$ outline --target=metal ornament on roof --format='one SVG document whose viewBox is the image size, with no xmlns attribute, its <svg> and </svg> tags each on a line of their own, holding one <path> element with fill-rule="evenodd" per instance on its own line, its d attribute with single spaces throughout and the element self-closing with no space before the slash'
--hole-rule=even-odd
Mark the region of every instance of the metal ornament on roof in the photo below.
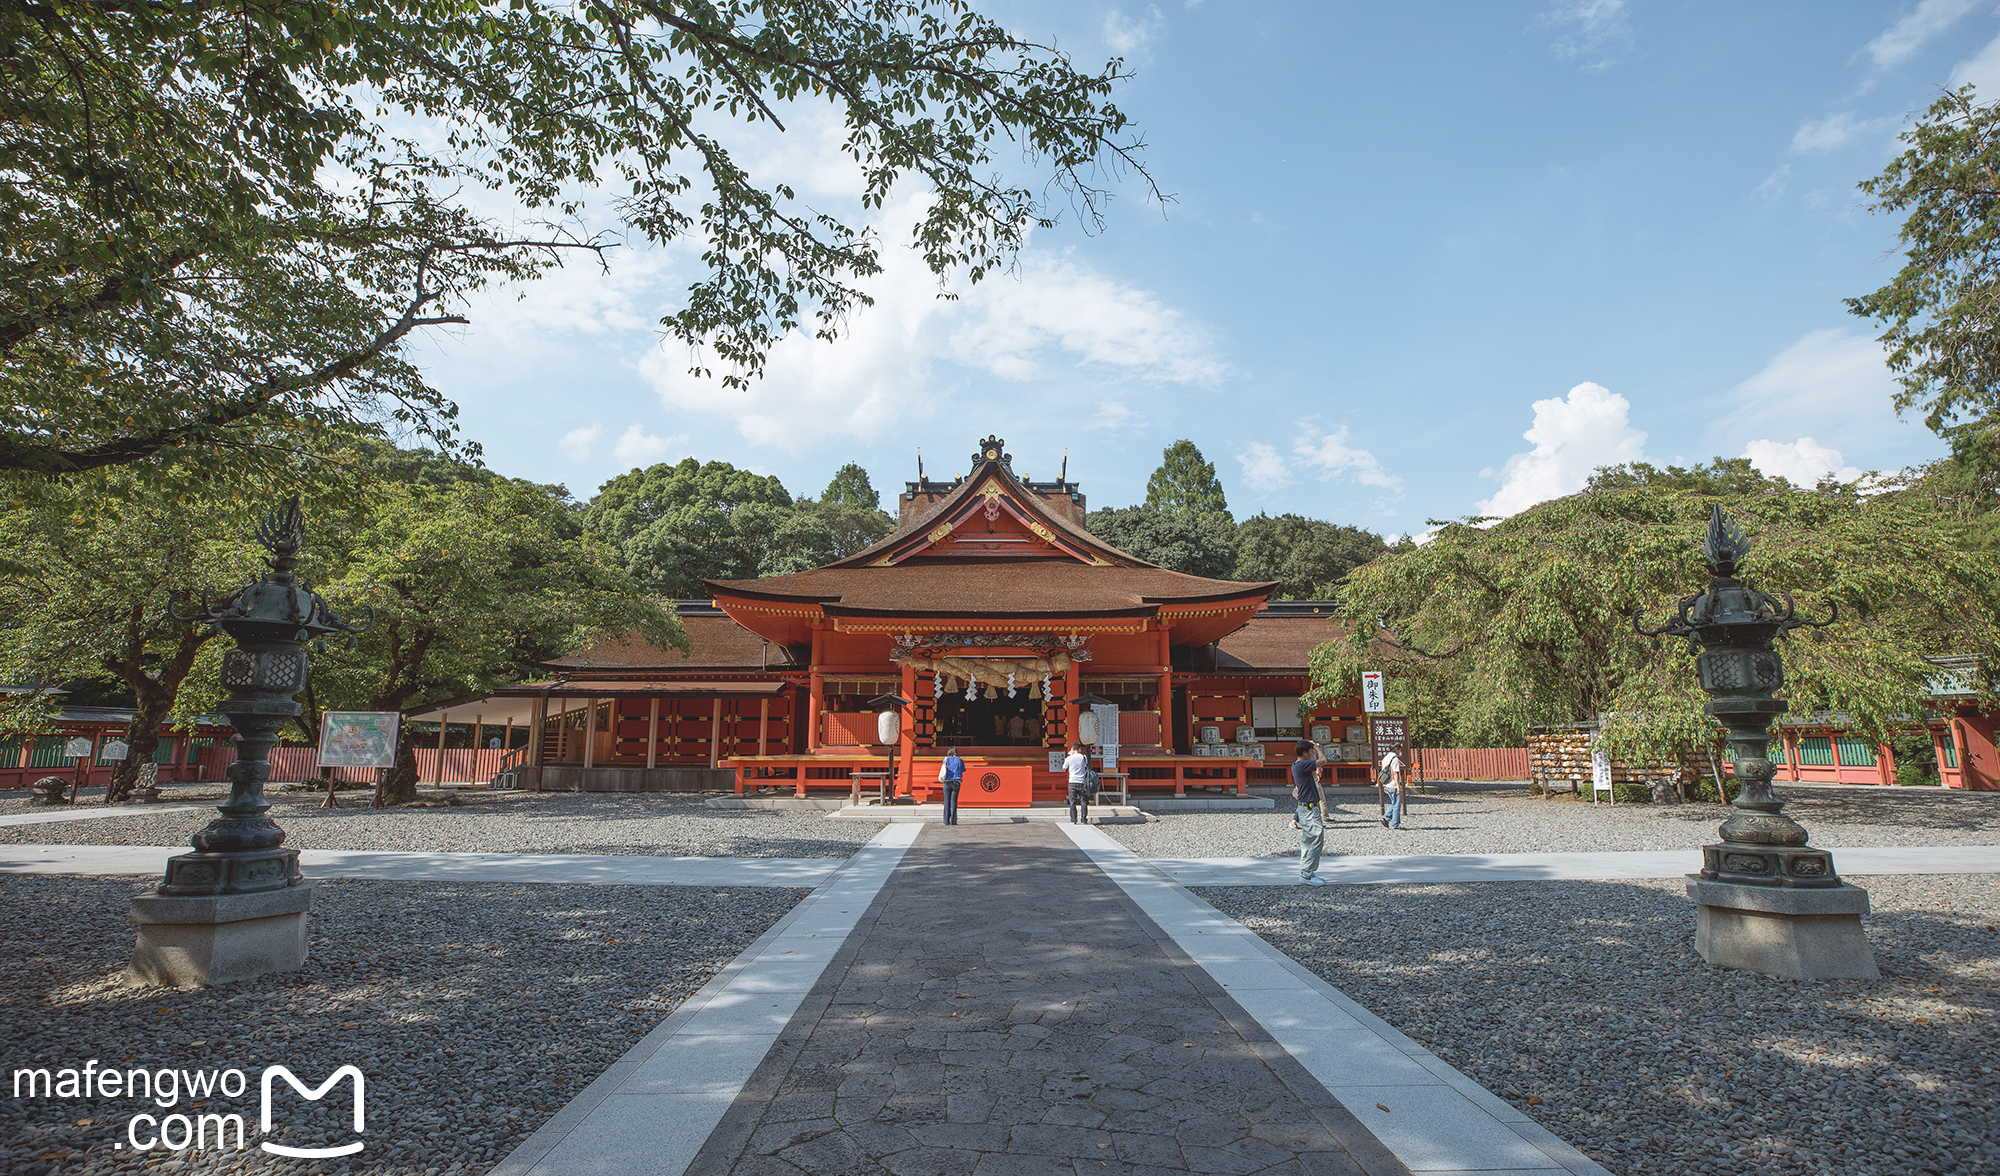
<svg viewBox="0 0 2000 1176">
<path fill-rule="evenodd" d="M 1840 885 L 1828 852 L 1807 848 L 1807 830 L 1782 813 L 1783 805 L 1771 790 L 1776 768 L 1767 758 L 1769 728 L 1789 707 L 1773 695 L 1784 684 L 1783 661 L 1773 641 L 1801 628 L 1823 628 L 1838 621 L 1837 602 L 1824 622 L 1800 617 L 1790 593 L 1769 594 L 1736 574 L 1753 543 L 1716 503 L 1701 548 L 1712 578 L 1704 591 L 1679 600 L 1675 618 L 1656 630 L 1641 627 L 1641 611 L 1633 612 L 1634 631 L 1657 642 L 1662 637 L 1683 638 L 1696 658 L 1699 686 L 1711 697 L 1704 709 L 1726 729 L 1725 740 L 1739 787 L 1732 816 L 1718 828 L 1724 843 L 1704 847 L 1703 877 L 1713 880 L 1766 885 L 1820 888 Z"/>
<path fill-rule="evenodd" d="M 306 646 L 336 635 L 351 637 L 367 630 L 373 620 L 357 625 L 347 621 L 295 575 L 305 530 L 296 495 L 262 521 L 255 535 L 269 552 L 268 573 L 218 603 L 202 593 L 202 610 L 176 619 L 203 624 L 234 639 L 237 647 L 225 654 L 220 677 L 230 697 L 217 708 L 237 731 L 238 760 L 227 769 L 232 789 L 217 818 L 190 838 L 196 852 L 169 858 L 160 895 L 214 895 L 280 889 L 302 882 L 295 850 L 282 849 L 286 833 L 266 815 L 270 806 L 263 789 L 271 774 L 269 751 L 278 742 L 278 731 L 301 712 L 293 696 L 306 685 L 309 670 Z"/>
</svg>

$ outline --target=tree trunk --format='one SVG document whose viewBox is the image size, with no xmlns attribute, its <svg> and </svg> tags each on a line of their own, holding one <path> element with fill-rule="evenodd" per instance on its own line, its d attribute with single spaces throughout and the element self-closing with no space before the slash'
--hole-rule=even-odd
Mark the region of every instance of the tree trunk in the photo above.
<svg viewBox="0 0 2000 1176">
<path fill-rule="evenodd" d="M 380 799 L 384 806 L 409 803 L 417 799 L 418 774 L 415 742 L 405 725 L 400 730 L 396 764 L 380 782 Z"/>
<path fill-rule="evenodd" d="M 133 692 L 137 706 L 131 726 L 127 759 L 115 766 L 106 793 L 106 805 L 127 802 L 135 788 L 141 765 L 152 761 L 160 742 L 159 729 L 177 701 L 178 689 L 193 666 L 200 649 L 212 636 L 199 628 L 183 624 L 171 656 L 161 664 L 157 677 L 147 674 L 142 666 L 146 647 L 141 626 L 133 624 L 123 660 L 105 663 Z"/>
</svg>

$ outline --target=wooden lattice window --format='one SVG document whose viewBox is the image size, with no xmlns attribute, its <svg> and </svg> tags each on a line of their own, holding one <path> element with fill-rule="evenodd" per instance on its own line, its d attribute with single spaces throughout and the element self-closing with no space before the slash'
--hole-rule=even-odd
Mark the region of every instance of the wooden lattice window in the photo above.
<svg viewBox="0 0 2000 1176">
<path fill-rule="evenodd" d="M 1875 745 L 1867 739 L 1854 736 L 1841 736 L 1837 738 L 1838 765 L 1846 767 L 1857 767 L 1874 766 L 1877 762 Z"/>
<path fill-rule="evenodd" d="M 1824 736 L 1805 736 L 1798 740 L 1799 763 L 1803 766 L 1834 766 L 1834 757 L 1831 737 Z"/>
</svg>

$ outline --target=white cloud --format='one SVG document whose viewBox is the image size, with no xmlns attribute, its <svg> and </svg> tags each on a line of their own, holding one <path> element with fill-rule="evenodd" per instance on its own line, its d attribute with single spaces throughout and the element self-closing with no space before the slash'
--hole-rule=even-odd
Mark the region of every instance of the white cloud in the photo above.
<svg viewBox="0 0 2000 1176">
<path fill-rule="evenodd" d="M 1885 118 L 1856 120 L 1851 114 L 1843 112 L 1823 119 L 1803 124 L 1795 134 L 1792 144 L 1792 151 L 1800 153 L 1837 149 L 1861 136 L 1873 134 L 1894 125 L 1895 119 Z"/>
<path fill-rule="evenodd" d="M 1734 446 L 1739 438 L 1795 436 L 1806 428 L 1834 449 L 1864 455 L 1907 443 L 1922 426 L 1897 418 L 1891 402 L 1897 388 L 1876 340 L 1839 328 L 1811 331 L 1775 355 L 1762 369 L 1735 387 L 1726 402 L 1733 407 L 1709 431 L 1711 443 Z"/>
<path fill-rule="evenodd" d="M 593 424 L 574 429 L 564 434 L 558 443 L 559 450 L 566 456 L 575 461 L 583 461 L 587 459 L 602 432 L 601 425 Z"/>
<path fill-rule="evenodd" d="M 1294 480 L 1286 461 L 1273 446 L 1262 442 L 1254 442 L 1235 455 L 1243 468 L 1243 480 L 1253 490 L 1267 492 L 1281 488 Z"/>
<path fill-rule="evenodd" d="M 641 424 L 635 422 L 628 427 L 613 444 L 612 455 L 622 466 L 639 467 L 653 464 L 666 454 L 675 441 L 685 441 L 685 437 L 665 438 L 649 434 Z"/>
<path fill-rule="evenodd" d="M 1979 97 L 1988 103 L 2000 96 L 2000 37 L 1996 37 L 1972 57 L 1958 64 L 1950 76 L 1949 88 L 1956 89 L 1967 84 L 1973 84 Z"/>
<path fill-rule="evenodd" d="M 1636 37 L 1627 19 L 1628 0 L 1566 0 L 1543 13 L 1539 19 L 1541 25 L 1565 30 L 1551 45 L 1559 60 L 1576 62 L 1586 70 L 1602 70 L 1622 60 L 1634 46 Z"/>
<path fill-rule="evenodd" d="M 1123 400 L 1113 397 L 1103 401 L 1085 427 L 1110 431 L 1142 428 L 1147 422 L 1146 418 L 1125 404 Z"/>
<path fill-rule="evenodd" d="M 1319 467 L 1321 480 L 1345 476 L 1360 484 L 1400 493 L 1402 484 L 1400 479 L 1388 474 L 1370 451 L 1351 446 L 1349 429 L 1343 425 L 1323 434 L 1309 424 L 1302 426 L 1302 433 L 1294 443 L 1294 452 L 1306 465 Z"/>
<path fill-rule="evenodd" d="M 1923 0 L 1916 8 L 1907 12 L 1885 31 L 1869 42 L 1865 49 L 1877 67 L 1894 66 L 1912 57 L 1934 38 L 1946 31 L 1960 19 L 1978 7 L 1980 0 Z"/>
<path fill-rule="evenodd" d="M 1862 471 L 1852 466 L 1844 466 L 1841 452 L 1819 444 L 1808 435 L 1790 443 L 1762 439 L 1749 442 L 1743 456 L 1751 460 L 1752 467 L 1768 477 L 1783 477 L 1796 486 L 1813 487 L 1824 474 L 1832 473 L 1839 481 L 1848 482 L 1860 478 Z"/>
<path fill-rule="evenodd" d="M 1790 164 L 1784 164 L 1774 171 L 1754 190 L 1753 194 L 1766 201 L 1774 200 L 1782 196 L 1788 188 L 1789 178 L 1791 169 Z"/>
<path fill-rule="evenodd" d="M 1492 498 L 1478 503 L 1477 514 L 1500 517 L 1510 516 L 1536 504 L 1579 491 L 1597 467 L 1644 460 L 1646 433 L 1630 426 L 1630 402 L 1596 383 L 1584 382 L 1573 387 L 1565 398 L 1534 401 L 1534 423 L 1522 436 L 1535 446 L 1530 452 L 1513 454 L 1500 471 L 1501 485 Z"/>
<path fill-rule="evenodd" d="M 1129 57 L 1141 54 L 1164 25 L 1164 18 L 1157 7 L 1150 7 L 1145 18 L 1136 19 L 1125 16 L 1121 10 L 1115 7 L 1107 12 L 1103 24 L 1103 37 L 1114 53 Z"/>
<path fill-rule="evenodd" d="M 1214 385 L 1227 375 L 1227 367 L 1211 351 L 1205 330 L 1156 298 L 1062 257 L 1024 250 L 1017 271 L 979 282 L 954 301 L 938 298 L 938 282 L 917 253 L 900 245 L 922 211 L 924 196 L 892 201 L 883 214 L 883 272 L 863 283 L 876 305 L 855 310 L 834 343 L 793 331 L 771 349 L 764 377 L 742 390 L 723 390 L 717 381 L 691 377 L 685 351 L 672 345 L 656 349 L 638 365 L 666 405 L 676 411 L 726 414 L 750 441 L 796 453 L 823 443 L 828 435 L 867 439 L 949 408 L 956 383 L 954 368 L 984 371 L 1014 382 L 1063 380 L 1071 407 L 1079 381 L 1139 381 L 1149 384 Z M 1132 423 L 1121 416 L 1106 427 Z"/>
</svg>

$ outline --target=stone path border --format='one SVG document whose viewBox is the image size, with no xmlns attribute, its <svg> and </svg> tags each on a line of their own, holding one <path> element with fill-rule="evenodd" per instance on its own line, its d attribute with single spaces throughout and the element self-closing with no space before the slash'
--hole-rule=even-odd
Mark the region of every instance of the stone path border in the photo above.
<svg viewBox="0 0 2000 1176">
<path fill-rule="evenodd" d="M 1608 1171 L 1356 1003 L 1236 921 L 1215 910 L 1156 867 L 1095 828 L 1065 825 L 1059 827 L 1185 952 L 1412 1172 L 1436 1176 L 1612 1176 Z M 1297 886 L 1296 864 L 1288 881 Z"/>
<path fill-rule="evenodd" d="M 838 866 L 838 870 L 497 1165 L 486 1176 L 627 1176 L 645 1172 L 679 1176 L 686 1168 L 882 888 L 923 826 L 895 825 L 886 828 Z"/>
<path fill-rule="evenodd" d="M 308 877 L 483 882 L 639 885 L 813 887 L 822 884 L 850 859 L 696 858 L 595 855 L 302 850 L 301 868 Z M 169 856 L 190 851 L 185 847 L 40 845 L 0 845 L 0 874 L 161 875 Z"/>
<path fill-rule="evenodd" d="M 46 811 L 0 815 L 0 827 L 117 817 L 143 816 L 192 811 L 215 807 L 212 805 L 156 805 L 77 808 L 65 805 L 54 811 Z"/>
<path fill-rule="evenodd" d="M 1330 883 L 1355 884 L 1676 878 L 1700 871 L 1701 851 L 1695 850 L 1550 853 L 1331 856 L 1321 859 L 1320 876 Z M 1947 874 L 2000 872 L 2000 846 L 1952 846 L 1944 847 L 1829 847 L 1842 877 L 1881 874 Z M 1255 858 L 1142 859 L 1182 886 L 1287 885 L 1298 883 L 1296 856 Z"/>
</svg>

